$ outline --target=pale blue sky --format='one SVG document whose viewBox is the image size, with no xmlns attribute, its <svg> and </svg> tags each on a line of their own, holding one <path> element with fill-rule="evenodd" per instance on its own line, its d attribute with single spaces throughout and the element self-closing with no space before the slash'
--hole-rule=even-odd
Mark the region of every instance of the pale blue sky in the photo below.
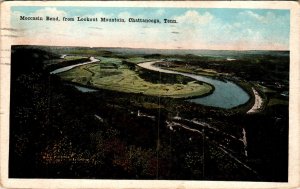
<svg viewBox="0 0 300 189">
<path fill-rule="evenodd" d="M 112 47 L 117 46 L 156 48 L 173 48 L 196 49 L 224 49 L 279 50 L 289 50 L 290 10 L 259 9 L 199 8 L 155 8 L 151 7 L 139 8 L 128 7 L 123 8 L 97 7 L 26 7 L 17 6 L 19 7 L 12 7 L 12 23 L 13 27 L 24 30 L 23 35 L 28 38 L 32 37 L 39 38 L 45 37 L 44 33 L 46 32 L 48 37 L 53 38 L 53 41 L 60 40 L 65 36 L 65 42 L 77 40 L 86 39 L 81 45 L 96 46 L 100 46 L 107 45 Z M 178 24 L 152 24 L 130 23 L 123 24 L 117 23 L 81 23 L 77 22 L 71 23 L 49 23 L 28 21 L 26 22 L 18 20 L 20 15 L 29 16 L 57 16 L 74 17 L 79 16 L 119 18 L 123 16 L 126 20 L 130 17 L 139 18 L 155 18 L 163 20 L 165 18 L 176 19 Z M 100 39 L 103 43 L 96 43 Z M 103 39 L 110 39 L 110 42 Z"/>
</svg>

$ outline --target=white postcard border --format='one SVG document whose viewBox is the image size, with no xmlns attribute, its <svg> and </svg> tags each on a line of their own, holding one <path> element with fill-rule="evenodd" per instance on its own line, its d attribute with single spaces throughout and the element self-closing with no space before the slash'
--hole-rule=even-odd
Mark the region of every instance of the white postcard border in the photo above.
<svg viewBox="0 0 300 189">
<path fill-rule="evenodd" d="M 299 187 L 300 169 L 300 155 L 299 151 L 300 137 L 300 125 L 299 119 L 300 105 L 299 101 L 300 93 L 300 57 L 299 37 L 300 31 L 300 7 L 298 2 L 279 2 L 275 1 L 265 2 L 255 2 L 251 1 L 243 2 L 238 2 L 210 1 L 208 2 L 174 1 L 165 2 L 159 1 L 142 2 L 128 1 L 77 2 L 62 1 L 60 2 L 46 1 L 37 1 L 15 2 L 1 2 L 1 29 L 6 28 L 10 28 L 10 6 L 79 6 L 86 7 L 90 6 L 109 7 L 190 7 L 213 8 L 240 8 L 289 9 L 291 14 L 290 41 L 290 99 L 289 110 L 290 114 L 289 121 L 289 180 L 287 183 L 273 182 L 254 182 L 212 181 L 175 181 L 153 180 L 149 181 L 143 180 L 104 180 L 82 179 L 8 179 L 8 155 L 9 127 L 10 71 L 10 50 L 11 45 L 43 45 L 41 44 L 25 44 L 15 43 L 15 39 L 6 34 L 4 30 L 1 30 L 1 54 L 0 75 L 1 83 L 0 87 L 1 95 L 0 103 L 1 107 L 0 121 L 1 145 L 1 185 L 6 188 L 176 188 L 270 188 L 288 188 Z"/>
</svg>

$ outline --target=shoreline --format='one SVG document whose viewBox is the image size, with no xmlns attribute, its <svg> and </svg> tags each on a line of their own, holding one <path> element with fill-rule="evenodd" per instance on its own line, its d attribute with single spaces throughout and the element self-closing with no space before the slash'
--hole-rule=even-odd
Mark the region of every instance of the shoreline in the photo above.
<svg viewBox="0 0 300 189">
<path fill-rule="evenodd" d="M 252 89 L 255 99 L 254 100 L 254 104 L 251 108 L 251 109 L 247 111 L 247 114 L 250 114 L 259 112 L 262 107 L 263 103 L 263 99 L 262 98 L 254 88 L 253 86 Z"/>
<path fill-rule="evenodd" d="M 198 98 L 188 98 L 192 100 L 197 100 L 193 103 L 200 104 L 205 106 L 216 107 L 226 109 L 233 109 L 240 106 L 248 103 L 251 99 L 252 95 L 248 93 L 245 89 L 236 83 L 231 80 L 221 80 L 217 78 L 208 76 L 195 74 L 191 73 L 181 72 L 165 69 L 158 67 L 154 66 L 155 63 L 161 62 L 164 60 L 157 60 L 155 61 L 150 61 L 142 63 L 136 64 L 140 67 L 146 69 L 163 73 L 176 74 L 182 75 L 210 85 L 214 87 L 214 91 L 202 96 Z M 225 103 L 225 105 L 221 105 L 217 103 L 220 99 L 220 95 L 226 102 L 229 100 L 232 102 L 232 96 L 235 96 L 239 101 L 234 103 Z M 235 94 L 240 94 L 239 97 Z M 207 101 L 208 99 L 209 103 L 206 103 Z M 203 99 L 200 98 L 203 97 Z"/>
<path fill-rule="evenodd" d="M 201 83 L 208 85 L 210 87 L 209 91 L 200 93 L 200 94 L 196 92 L 190 92 L 186 94 L 174 95 L 155 95 L 143 93 L 141 94 L 149 96 L 154 96 L 166 98 L 183 99 L 187 100 L 189 99 L 193 99 L 207 96 L 213 93 L 215 89 L 216 88 L 212 85 L 208 83 L 204 82 Z M 63 80 L 67 83 L 74 85 L 74 87 L 79 86 L 79 87 L 83 87 L 88 89 L 99 90 L 103 89 L 106 90 L 121 92 L 128 93 L 135 93 L 137 94 L 141 92 L 130 92 L 114 90 L 114 89 L 107 87 L 99 87 L 95 85 L 87 85 L 80 83 L 72 81 L 69 81 Z M 60 68 L 55 70 L 49 73 L 55 75 L 60 73 L 63 72 L 68 71 L 79 66 L 85 65 L 87 64 L 94 63 L 101 60 L 99 60 L 93 57 L 90 58 L 91 61 L 90 62 L 86 62 L 70 66 Z M 150 71 L 154 71 L 154 70 L 146 68 L 141 67 L 141 68 L 146 69 Z M 83 92 L 87 92 L 89 91 L 85 91 L 78 89 L 79 91 Z M 171 74 L 175 74 L 173 73 L 168 73 Z M 93 92 L 98 92 L 96 91 L 95 91 Z"/>
</svg>

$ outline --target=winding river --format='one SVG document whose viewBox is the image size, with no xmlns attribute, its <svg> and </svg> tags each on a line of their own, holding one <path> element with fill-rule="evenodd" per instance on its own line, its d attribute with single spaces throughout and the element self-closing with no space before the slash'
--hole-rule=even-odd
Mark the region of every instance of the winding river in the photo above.
<svg viewBox="0 0 300 189">
<path fill-rule="evenodd" d="M 247 102 L 250 98 L 248 94 L 240 87 L 234 83 L 230 81 L 226 81 L 226 82 L 215 79 L 208 77 L 197 75 L 186 73 L 162 69 L 153 65 L 154 64 L 161 61 L 154 61 L 150 62 L 147 62 L 138 64 L 140 67 L 151 70 L 166 73 L 174 74 L 178 74 L 192 78 L 196 80 L 205 82 L 210 84 L 214 86 L 215 88 L 214 92 L 207 96 L 188 100 L 190 101 L 199 104 L 205 105 L 208 106 L 218 107 L 228 109 L 238 106 Z"/>
<path fill-rule="evenodd" d="M 99 61 L 101 61 L 93 57 L 90 57 L 90 61 L 77 64 L 64 67 L 57 69 L 54 70 L 49 73 L 51 74 L 55 74 L 67 71 L 76 67 L 87 64 L 94 63 Z M 68 55 L 62 55 L 63 59 L 64 58 Z"/>
<path fill-rule="evenodd" d="M 222 108 L 229 109 L 243 104 L 247 102 L 250 98 L 248 94 L 240 87 L 234 83 L 230 81 L 223 81 L 204 76 L 185 73 L 175 71 L 167 70 L 157 67 L 152 64 L 162 61 L 151 61 L 149 62 L 139 63 L 138 66 L 147 69 L 160 72 L 172 74 L 177 74 L 192 78 L 196 80 L 208 83 L 214 86 L 215 88 L 214 92 L 208 96 L 191 99 L 189 101 L 199 104 L 209 106 Z M 97 62 L 100 60 L 91 57 L 89 62 L 86 62 L 57 69 L 51 72 L 51 74 L 55 74 L 67 71 L 73 68 L 83 65 Z M 96 89 L 89 90 L 89 87 L 77 87 L 77 89 L 83 92 L 92 92 Z"/>
</svg>

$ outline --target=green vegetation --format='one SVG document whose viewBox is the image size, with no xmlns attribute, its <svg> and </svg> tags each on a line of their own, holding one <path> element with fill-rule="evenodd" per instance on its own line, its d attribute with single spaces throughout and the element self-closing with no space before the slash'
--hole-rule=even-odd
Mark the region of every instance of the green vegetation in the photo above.
<svg viewBox="0 0 300 189">
<path fill-rule="evenodd" d="M 276 98 L 273 98 L 269 100 L 268 105 L 268 106 L 281 105 L 288 105 L 288 101 L 286 100 L 284 100 Z"/>
<path fill-rule="evenodd" d="M 207 69 L 203 69 L 199 68 L 197 69 L 182 67 L 177 67 L 173 68 L 167 68 L 167 69 L 180 72 L 186 73 L 190 73 L 198 75 L 201 75 L 214 77 L 220 75 L 215 70 Z"/>
<path fill-rule="evenodd" d="M 77 56 L 67 55 L 69 56 L 65 56 L 64 60 L 79 60 L 84 58 L 88 58 L 87 57 L 81 56 Z"/>
<path fill-rule="evenodd" d="M 138 72 L 125 68 L 121 69 L 110 67 L 106 69 L 104 65 L 111 64 L 117 60 L 109 58 L 99 64 L 93 64 L 85 65 L 78 67 L 66 72 L 60 73 L 59 76 L 67 81 L 71 81 L 77 83 L 91 86 L 99 88 L 122 92 L 131 93 L 137 93 L 154 96 L 160 96 L 178 98 L 185 98 L 204 95 L 212 91 L 213 87 L 205 83 L 200 84 L 195 81 L 190 81 L 184 84 L 180 83 L 160 83 L 160 79 L 155 83 L 147 81 L 141 78 Z M 169 77 L 166 74 L 165 77 Z"/>
<path fill-rule="evenodd" d="M 226 76 L 226 75 L 235 76 L 243 78 L 247 80 L 253 81 L 277 82 L 284 83 L 288 82 L 289 78 L 289 57 L 283 56 L 278 56 L 274 53 L 270 53 L 265 55 L 260 55 L 250 54 L 242 56 L 239 54 L 233 55 L 234 59 L 229 61 L 224 56 L 218 57 L 213 57 L 201 56 L 201 57 L 193 55 L 179 56 L 183 60 L 170 61 L 169 66 L 173 69 L 178 68 L 182 69 L 186 69 L 186 72 L 191 72 L 197 73 L 197 71 L 204 72 L 207 74 L 213 74 L 220 73 Z"/>
<path fill-rule="evenodd" d="M 143 62 L 152 61 L 156 59 L 152 59 L 140 57 L 134 57 L 126 59 L 126 61 L 132 63 L 137 64 Z"/>
<path fill-rule="evenodd" d="M 118 58 L 106 57 L 95 57 L 100 60 L 102 64 L 121 64 L 122 60 Z"/>
</svg>

